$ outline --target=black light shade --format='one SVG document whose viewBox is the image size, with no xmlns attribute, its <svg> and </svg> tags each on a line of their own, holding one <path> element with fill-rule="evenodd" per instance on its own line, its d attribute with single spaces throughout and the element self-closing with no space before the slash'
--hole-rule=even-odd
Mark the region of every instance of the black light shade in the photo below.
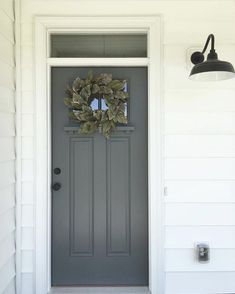
<svg viewBox="0 0 235 294">
<path fill-rule="evenodd" d="M 192 69 L 190 75 L 190 80 L 209 81 L 213 81 L 230 79 L 235 77 L 235 72 L 232 64 L 228 62 L 224 61 L 221 61 L 217 59 L 218 60 L 208 60 L 204 62 L 195 65 Z"/>
<path fill-rule="evenodd" d="M 214 81 L 230 79 L 235 77 L 235 73 L 234 68 L 232 64 L 228 62 L 219 60 L 214 48 L 214 35 L 210 34 L 208 38 L 205 46 L 202 52 L 194 52 L 191 57 L 191 61 L 196 65 L 192 68 L 189 78 L 192 80 L 199 81 Z M 204 55 L 203 55 L 206 50 L 210 40 L 212 40 L 212 44 L 211 49 L 206 61 L 204 61 Z"/>
</svg>

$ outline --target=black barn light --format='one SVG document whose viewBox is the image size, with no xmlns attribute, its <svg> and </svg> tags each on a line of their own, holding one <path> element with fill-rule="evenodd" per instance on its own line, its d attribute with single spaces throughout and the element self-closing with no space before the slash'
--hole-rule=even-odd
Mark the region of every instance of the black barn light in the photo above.
<svg viewBox="0 0 235 294">
<path fill-rule="evenodd" d="M 214 81 L 230 79 L 235 77 L 235 73 L 233 65 L 231 63 L 224 61 L 218 60 L 218 56 L 214 48 L 215 42 L 215 38 L 213 34 L 210 34 L 207 39 L 206 43 L 202 51 L 203 52 L 194 52 L 191 56 L 191 61 L 194 65 L 195 64 L 191 71 L 189 78 L 192 80 L 199 81 Z M 211 41 L 211 48 L 206 61 L 204 61 L 204 54 L 208 46 L 210 41 Z"/>
</svg>

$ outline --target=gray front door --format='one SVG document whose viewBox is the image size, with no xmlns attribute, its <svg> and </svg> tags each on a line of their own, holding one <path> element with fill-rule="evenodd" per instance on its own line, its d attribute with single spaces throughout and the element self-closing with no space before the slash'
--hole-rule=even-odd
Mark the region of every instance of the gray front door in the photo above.
<svg viewBox="0 0 235 294">
<path fill-rule="evenodd" d="M 52 182 L 61 184 L 61 189 L 52 192 L 52 286 L 92 285 L 148 285 L 148 203 L 147 146 L 147 107 L 147 69 L 143 67 L 127 68 L 92 68 L 93 74 L 102 73 L 112 73 L 114 79 L 126 79 L 129 94 L 128 109 L 128 124 L 135 128 L 129 132 L 117 130 L 108 140 L 98 133 L 92 135 L 72 134 L 65 131 L 64 127 L 69 125 L 68 110 L 63 102 L 66 87 L 71 84 L 76 77 L 85 78 L 90 68 L 62 67 L 52 68 L 51 78 L 52 88 L 52 175 Z"/>
</svg>

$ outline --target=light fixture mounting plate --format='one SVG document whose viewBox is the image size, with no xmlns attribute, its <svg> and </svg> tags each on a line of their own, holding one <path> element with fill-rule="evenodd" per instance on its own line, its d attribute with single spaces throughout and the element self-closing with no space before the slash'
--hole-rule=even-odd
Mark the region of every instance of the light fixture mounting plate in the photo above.
<svg viewBox="0 0 235 294">
<path fill-rule="evenodd" d="M 198 64 L 203 62 L 204 61 L 204 57 L 203 53 L 202 53 L 198 51 L 194 52 L 191 56 L 191 62 L 194 64 Z"/>
</svg>

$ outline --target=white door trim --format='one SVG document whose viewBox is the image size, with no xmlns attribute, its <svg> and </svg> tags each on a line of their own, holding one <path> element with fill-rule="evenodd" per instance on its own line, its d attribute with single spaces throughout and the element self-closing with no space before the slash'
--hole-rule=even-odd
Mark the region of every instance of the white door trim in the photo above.
<svg viewBox="0 0 235 294">
<path fill-rule="evenodd" d="M 162 76 L 162 37 L 161 20 L 160 16 L 116 17 L 96 17 L 36 17 L 35 22 L 35 88 L 36 94 L 35 117 L 35 149 L 36 159 L 35 172 L 36 176 L 35 181 L 35 227 L 36 231 L 35 240 L 35 284 L 36 294 L 46 294 L 51 290 L 50 275 L 50 247 L 51 205 L 50 201 L 51 191 L 51 180 L 50 167 L 51 155 L 50 140 L 51 136 L 50 115 L 50 66 L 75 66 L 79 65 L 108 66 L 134 66 L 143 65 L 148 66 L 148 174 L 149 206 L 149 287 L 152 294 L 164 294 L 164 238 L 163 215 L 163 169 L 162 152 L 163 142 L 162 138 L 163 122 L 161 94 Z M 59 59 L 49 58 L 49 37 L 52 32 L 82 32 L 86 33 L 113 32 L 137 32 L 139 31 L 148 33 L 148 58 L 97 59 L 65 58 Z"/>
</svg>

